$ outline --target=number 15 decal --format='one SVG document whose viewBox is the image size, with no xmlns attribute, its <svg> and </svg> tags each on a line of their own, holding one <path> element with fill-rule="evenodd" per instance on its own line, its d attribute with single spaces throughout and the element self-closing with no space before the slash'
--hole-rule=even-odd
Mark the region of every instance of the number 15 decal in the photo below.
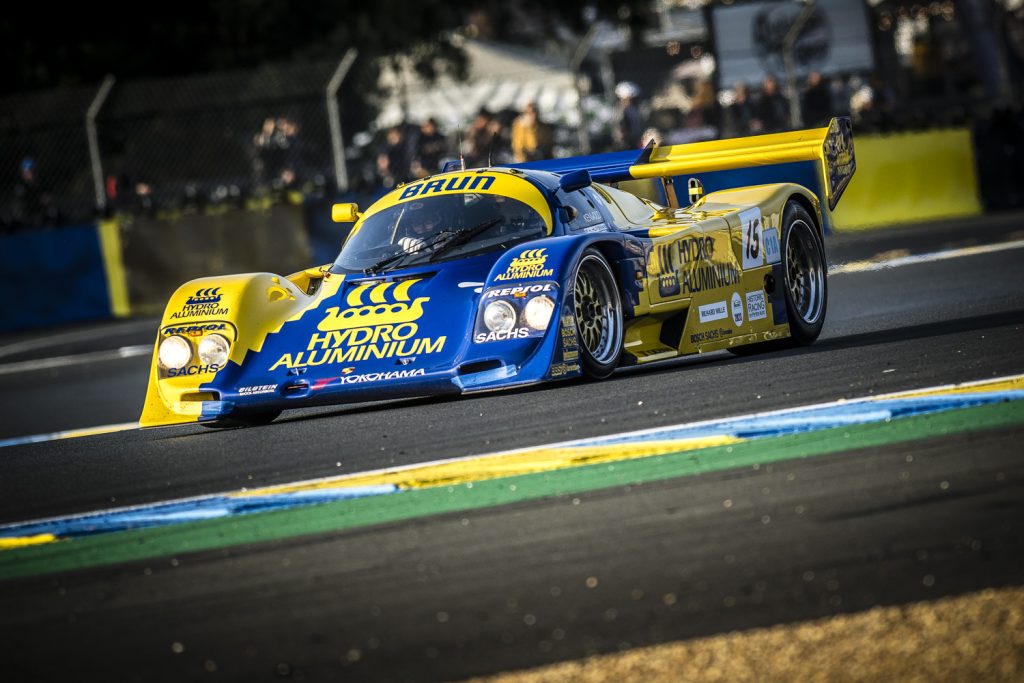
<svg viewBox="0 0 1024 683">
<path fill-rule="evenodd" d="M 742 236 L 742 265 L 743 269 L 759 267 L 764 264 L 763 229 L 761 212 L 759 208 L 753 208 L 740 212 L 739 217 L 741 222 Z"/>
</svg>

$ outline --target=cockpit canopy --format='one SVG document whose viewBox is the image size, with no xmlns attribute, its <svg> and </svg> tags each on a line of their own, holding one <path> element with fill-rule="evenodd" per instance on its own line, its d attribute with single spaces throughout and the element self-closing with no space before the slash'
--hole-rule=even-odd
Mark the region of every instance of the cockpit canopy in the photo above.
<svg viewBox="0 0 1024 683">
<path fill-rule="evenodd" d="M 500 247 L 506 248 L 517 242 L 541 237 L 547 233 L 547 226 L 541 215 L 527 203 L 500 194 L 463 192 L 421 196 L 389 206 L 368 216 L 358 224 L 345 243 L 335 263 L 335 268 L 346 272 L 387 269 L 454 259 Z"/>
</svg>

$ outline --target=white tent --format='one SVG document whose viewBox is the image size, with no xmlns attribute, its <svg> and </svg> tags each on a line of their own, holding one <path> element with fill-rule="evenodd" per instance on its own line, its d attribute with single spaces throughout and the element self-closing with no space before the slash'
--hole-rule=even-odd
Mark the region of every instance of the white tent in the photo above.
<svg viewBox="0 0 1024 683">
<path fill-rule="evenodd" d="M 572 76 L 564 59 L 554 58 L 536 50 L 467 39 L 464 45 L 469 64 L 469 78 L 463 83 L 448 77 L 441 77 L 433 84 L 424 83 L 409 67 L 398 70 L 385 69 L 380 82 L 392 95 L 384 104 L 376 121 L 379 128 L 395 125 L 405 121 L 417 123 L 431 117 L 436 118 L 442 127 L 450 130 L 458 125 L 466 125 L 483 106 L 493 112 L 509 109 L 520 111 L 530 101 L 536 102 L 543 120 L 573 126 L 578 124 L 577 95 Z"/>
</svg>

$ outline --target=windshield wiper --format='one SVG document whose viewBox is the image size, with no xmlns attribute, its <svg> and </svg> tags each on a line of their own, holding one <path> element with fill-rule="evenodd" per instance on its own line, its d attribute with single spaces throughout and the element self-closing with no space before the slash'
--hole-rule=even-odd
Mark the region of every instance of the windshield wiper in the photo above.
<svg viewBox="0 0 1024 683">
<path fill-rule="evenodd" d="M 436 246 L 430 257 L 436 256 L 450 249 L 470 241 L 473 237 L 502 222 L 504 217 L 496 217 L 471 227 L 453 231 L 448 229 L 443 231 L 409 251 L 403 251 L 386 257 L 364 269 L 364 275 L 368 276 L 380 272 L 388 266 L 401 260 L 406 257 L 425 253 Z"/>
<path fill-rule="evenodd" d="M 406 257 L 411 256 L 425 252 L 426 250 L 443 241 L 456 233 L 449 230 L 444 230 L 436 235 L 432 238 L 420 244 L 413 249 L 408 251 L 404 250 L 386 257 L 364 269 L 364 275 L 371 275 L 378 272 L 390 265 Z"/>
<path fill-rule="evenodd" d="M 431 259 L 455 247 L 466 243 L 478 235 L 495 226 L 504 221 L 503 217 L 498 216 L 487 220 L 474 226 L 457 230 L 449 234 L 448 239 L 438 246 L 431 255 Z"/>
</svg>

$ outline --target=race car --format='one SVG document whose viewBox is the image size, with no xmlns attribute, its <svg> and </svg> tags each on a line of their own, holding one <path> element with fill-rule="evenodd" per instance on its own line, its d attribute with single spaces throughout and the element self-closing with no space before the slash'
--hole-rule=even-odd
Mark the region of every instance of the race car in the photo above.
<svg viewBox="0 0 1024 683">
<path fill-rule="evenodd" d="M 191 422 L 227 426 L 267 423 L 288 408 L 389 398 L 480 392 L 575 378 L 603 379 L 621 365 L 636 365 L 723 349 L 744 352 L 815 341 L 821 331 L 828 305 L 824 240 L 833 210 L 855 170 L 850 120 L 841 118 L 820 129 L 467 170 L 460 167 L 397 187 L 362 212 L 354 203 L 333 205 L 334 221 L 354 224 L 335 262 L 287 276 L 259 273 L 203 278 L 182 285 L 169 300 L 157 336 L 141 423 L 144 427 Z"/>
</svg>

